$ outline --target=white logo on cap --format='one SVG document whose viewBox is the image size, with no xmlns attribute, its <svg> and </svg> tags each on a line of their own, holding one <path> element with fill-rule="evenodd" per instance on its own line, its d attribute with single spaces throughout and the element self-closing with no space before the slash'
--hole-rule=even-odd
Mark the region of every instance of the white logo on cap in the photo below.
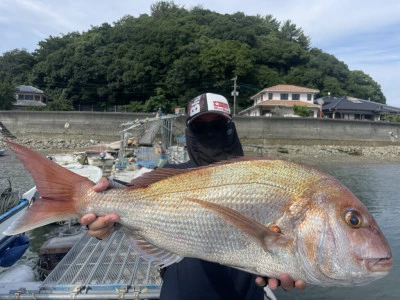
<svg viewBox="0 0 400 300">
<path fill-rule="evenodd" d="M 194 99 L 190 109 L 190 115 L 189 115 L 190 117 L 200 112 L 200 99 L 201 97 L 199 96 Z"/>
</svg>

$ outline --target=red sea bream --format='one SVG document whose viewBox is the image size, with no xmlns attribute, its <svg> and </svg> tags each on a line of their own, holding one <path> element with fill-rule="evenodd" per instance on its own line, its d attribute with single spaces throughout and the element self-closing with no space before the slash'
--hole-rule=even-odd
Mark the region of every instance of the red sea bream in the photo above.
<svg viewBox="0 0 400 300">
<path fill-rule="evenodd" d="M 102 215 L 114 212 L 119 215 L 122 229 L 128 232 L 135 247 L 148 258 L 166 265 L 179 261 L 183 257 L 195 257 L 245 270 L 254 274 L 278 278 L 282 273 L 288 273 L 294 280 L 301 279 L 310 284 L 325 286 L 342 286 L 363 285 L 387 275 L 393 263 L 389 245 L 370 212 L 347 188 L 331 176 L 312 168 L 280 160 L 258 159 L 240 159 L 205 167 L 185 170 L 159 169 L 144 175 L 131 182 L 131 187 L 124 189 L 112 189 L 99 193 L 92 191 L 93 182 L 58 165 L 32 150 L 12 142 L 8 142 L 15 150 L 18 157 L 33 177 L 41 196 L 5 233 L 11 235 L 57 221 L 80 217 L 89 212 Z"/>
</svg>

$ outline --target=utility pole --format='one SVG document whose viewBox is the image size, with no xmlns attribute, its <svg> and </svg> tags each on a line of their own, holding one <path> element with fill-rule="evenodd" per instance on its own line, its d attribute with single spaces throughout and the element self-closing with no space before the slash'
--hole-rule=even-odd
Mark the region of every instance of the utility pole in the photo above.
<svg viewBox="0 0 400 300">
<path fill-rule="evenodd" d="M 234 98 L 233 113 L 234 117 L 236 114 L 236 98 L 237 94 L 236 90 L 237 84 L 236 86 L 237 76 L 236 74 L 235 77 L 230 80 L 233 80 L 234 82 L 234 89 L 232 93 Z"/>
</svg>

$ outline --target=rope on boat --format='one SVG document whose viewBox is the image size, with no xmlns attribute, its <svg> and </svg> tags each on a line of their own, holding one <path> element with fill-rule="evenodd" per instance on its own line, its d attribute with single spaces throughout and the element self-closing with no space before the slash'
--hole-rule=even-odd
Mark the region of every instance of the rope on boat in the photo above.
<svg viewBox="0 0 400 300">
<path fill-rule="evenodd" d="M 13 191 L 12 188 L 11 183 L 9 179 L 3 179 L 3 180 L 0 184 L 0 214 L 4 213 L 19 203 L 19 194 L 17 191 Z M 5 182 L 8 182 L 8 186 L 4 188 Z"/>
</svg>

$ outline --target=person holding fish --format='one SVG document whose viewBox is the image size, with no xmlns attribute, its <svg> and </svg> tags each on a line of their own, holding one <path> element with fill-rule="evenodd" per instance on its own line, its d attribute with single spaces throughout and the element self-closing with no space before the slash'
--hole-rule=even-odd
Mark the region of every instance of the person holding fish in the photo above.
<svg viewBox="0 0 400 300">
<path fill-rule="evenodd" d="M 41 154 L 15 142 L 6 140 L 33 178 L 40 196 L 2 234 L 16 235 L 47 224 L 73 218 L 81 218 L 82 223 L 89 225 L 91 235 L 104 238 L 114 230 L 113 223 L 117 222 L 131 238 L 134 246 L 151 260 L 162 263 L 166 267 L 161 292 L 161 299 L 263 299 L 262 290 L 256 286 L 267 282 L 261 276 L 268 276 L 269 288 L 276 289 L 279 278 L 284 288 L 305 289 L 305 283 L 321 286 L 358 286 L 368 284 L 387 275 L 393 266 L 393 258 L 389 244 L 373 216 L 362 202 L 345 186 L 329 174 L 310 167 L 283 160 L 260 158 L 234 158 L 243 155 L 226 99 L 217 95 L 205 94 L 190 101 L 186 132 L 190 161 L 182 165 L 159 168 L 132 180 L 127 188 L 107 189 L 109 182 L 105 179 L 97 184 L 55 163 Z"/>
<path fill-rule="evenodd" d="M 304 290 L 306 286 L 303 280 L 293 281 L 289 275 L 285 274 L 281 275 L 279 279 L 258 277 L 247 272 L 215 263 L 193 258 L 185 258 L 181 261 L 162 269 L 163 281 L 161 292 L 161 299 L 248 299 L 264 299 L 263 287 L 268 283 L 269 288 L 275 290 L 280 284 L 285 291 L 294 288 Z M 236 131 L 235 125 L 231 118 L 229 104 L 224 96 L 208 93 L 199 96 L 191 100 L 188 105 L 188 113 L 187 126 L 185 134 L 188 152 L 190 158 L 188 162 L 176 165 L 168 164 L 163 167 L 183 169 L 204 166 L 217 162 L 243 156 L 243 150 Z M 114 224 L 119 220 L 119 216 L 115 213 L 100 217 L 90 213 L 83 216 L 80 221 L 89 228 L 89 235 L 102 239 L 108 237 L 114 230 Z M 125 187 L 122 183 L 114 179 L 104 178 L 92 189 L 97 192 L 103 191 L 109 187 Z"/>
</svg>

